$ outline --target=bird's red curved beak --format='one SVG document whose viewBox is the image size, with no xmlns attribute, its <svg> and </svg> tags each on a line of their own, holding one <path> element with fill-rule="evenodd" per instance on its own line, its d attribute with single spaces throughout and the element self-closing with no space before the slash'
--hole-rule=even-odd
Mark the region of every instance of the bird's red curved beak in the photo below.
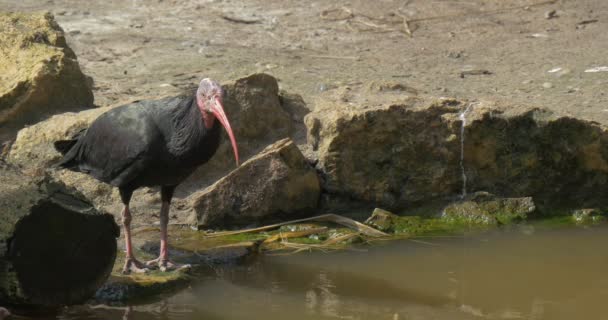
<svg viewBox="0 0 608 320">
<path fill-rule="evenodd" d="M 237 143 L 227 117 L 224 111 L 223 106 L 219 99 L 215 97 L 215 103 L 213 103 L 211 107 L 211 111 L 220 122 L 226 130 L 229 136 L 232 146 L 236 161 L 236 165 L 239 166 L 239 159 Z"/>
</svg>

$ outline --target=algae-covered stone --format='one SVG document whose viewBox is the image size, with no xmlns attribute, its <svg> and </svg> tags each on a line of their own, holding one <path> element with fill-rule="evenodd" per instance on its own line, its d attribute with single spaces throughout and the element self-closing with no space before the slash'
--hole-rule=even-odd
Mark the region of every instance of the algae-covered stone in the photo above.
<svg viewBox="0 0 608 320">
<path fill-rule="evenodd" d="M 579 209 L 575 210 L 572 214 L 572 218 L 575 223 L 580 225 L 591 224 L 595 224 L 600 222 L 605 221 L 605 217 L 600 209 L 594 208 L 588 208 L 584 209 Z"/>
<path fill-rule="evenodd" d="M 155 271 L 151 273 L 143 274 L 123 275 L 115 272 L 104 285 L 95 293 L 94 300 L 104 303 L 119 302 L 127 302 L 141 300 L 178 290 L 188 285 L 191 281 L 191 277 L 184 271 L 163 272 Z"/>
<path fill-rule="evenodd" d="M 499 225 L 497 218 L 476 203 L 471 201 L 465 201 L 463 202 L 456 203 L 447 207 L 443 213 L 442 218 L 449 222 L 456 223 L 460 223 L 472 225 L 493 226 Z"/>
<path fill-rule="evenodd" d="M 383 231 L 392 233 L 396 235 L 412 237 L 433 235 L 454 234 L 471 228 L 473 225 L 461 219 L 444 219 L 427 213 L 420 215 L 413 214 L 403 215 L 397 215 L 382 209 L 376 208 L 371 215 L 364 223 Z M 423 208 L 425 211 L 431 208 Z"/>
<path fill-rule="evenodd" d="M 485 192 L 479 192 L 470 196 L 465 200 L 448 205 L 444 210 L 442 217 L 448 221 L 465 223 L 475 225 L 485 225 L 489 226 L 501 224 L 507 224 L 512 222 L 526 219 L 537 210 L 532 197 L 512 198 L 503 198 L 495 196 Z"/>
<path fill-rule="evenodd" d="M 283 139 L 269 146 L 260 153 L 244 163 L 238 168 L 206 189 L 190 196 L 193 208 L 196 214 L 199 227 L 216 226 L 231 224 L 247 224 L 270 218 L 274 215 L 286 215 L 299 213 L 316 208 L 319 199 L 320 189 L 320 183 L 315 171 L 308 163 L 296 146 L 290 139 Z"/>
<path fill-rule="evenodd" d="M 51 14 L 0 13 L 0 75 L 0 129 L 0 139 L 5 138 L 23 125 L 32 123 L 41 119 L 46 116 L 64 111 L 82 109 L 93 106 L 93 95 L 87 78 L 81 71 L 74 52 L 67 46 L 63 31 L 55 21 Z"/>
<path fill-rule="evenodd" d="M 375 208 L 372 214 L 365 222 L 367 224 L 382 231 L 392 231 L 394 228 L 394 224 L 395 220 L 399 218 L 398 216 L 388 211 L 379 208 Z"/>
<path fill-rule="evenodd" d="M 258 252 L 260 241 L 236 241 L 227 237 L 207 237 L 205 233 L 173 225 L 169 227 L 170 244 L 169 253 L 173 260 L 179 263 L 191 264 L 191 269 L 178 271 L 162 272 L 155 270 L 145 274 L 122 274 L 122 268 L 125 258 L 124 253 L 120 253 L 116 261 L 112 275 L 106 283 L 95 293 L 94 301 L 102 303 L 127 303 L 149 299 L 177 291 L 186 287 L 195 279 L 194 274 L 212 273 L 214 267 L 240 264 L 246 262 L 255 257 Z M 134 247 L 136 251 L 136 256 L 144 261 L 159 256 L 158 227 L 149 227 L 133 231 L 138 235 L 134 240 Z"/>
</svg>

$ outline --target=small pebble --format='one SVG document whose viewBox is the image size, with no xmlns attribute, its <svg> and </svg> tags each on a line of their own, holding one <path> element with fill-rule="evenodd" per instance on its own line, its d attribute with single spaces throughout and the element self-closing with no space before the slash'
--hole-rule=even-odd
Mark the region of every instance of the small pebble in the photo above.
<svg viewBox="0 0 608 320">
<path fill-rule="evenodd" d="M 546 82 L 542 84 L 543 88 L 544 88 L 548 89 L 553 88 L 553 84 L 549 82 Z"/>
</svg>

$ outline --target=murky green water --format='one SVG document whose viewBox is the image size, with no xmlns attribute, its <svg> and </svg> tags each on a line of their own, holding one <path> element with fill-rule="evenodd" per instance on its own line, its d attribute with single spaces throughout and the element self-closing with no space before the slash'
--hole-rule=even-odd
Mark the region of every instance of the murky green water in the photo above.
<svg viewBox="0 0 608 320">
<path fill-rule="evenodd" d="M 91 306 L 71 308 L 60 315 L 61 319 L 358 319 L 553 319 L 605 319 L 608 315 L 608 227 L 581 228 L 541 231 L 528 227 L 465 237 L 421 239 L 425 242 L 404 241 L 390 242 L 356 251 L 325 253 L 309 253 L 287 256 L 265 256 L 250 265 L 216 270 L 216 274 L 206 276 L 191 287 L 159 302 L 127 308 L 115 308 L 104 306 Z"/>
</svg>

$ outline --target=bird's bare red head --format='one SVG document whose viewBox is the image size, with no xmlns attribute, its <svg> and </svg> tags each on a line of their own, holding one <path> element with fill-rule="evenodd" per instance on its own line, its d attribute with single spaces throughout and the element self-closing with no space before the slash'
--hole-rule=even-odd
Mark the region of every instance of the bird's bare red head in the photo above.
<svg viewBox="0 0 608 320">
<path fill-rule="evenodd" d="M 213 127 L 216 117 L 228 133 L 232 146 L 237 166 L 239 165 L 239 159 L 237 143 L 227 117 L 224 111 L 223 102 L 223 98 L 224 92 L 221 86 L 216 82 L 208 78 L 202 79 L 196 93 L 197 104 L 202 114 L 205 127 L 209 129 Z"/>
</svg>

